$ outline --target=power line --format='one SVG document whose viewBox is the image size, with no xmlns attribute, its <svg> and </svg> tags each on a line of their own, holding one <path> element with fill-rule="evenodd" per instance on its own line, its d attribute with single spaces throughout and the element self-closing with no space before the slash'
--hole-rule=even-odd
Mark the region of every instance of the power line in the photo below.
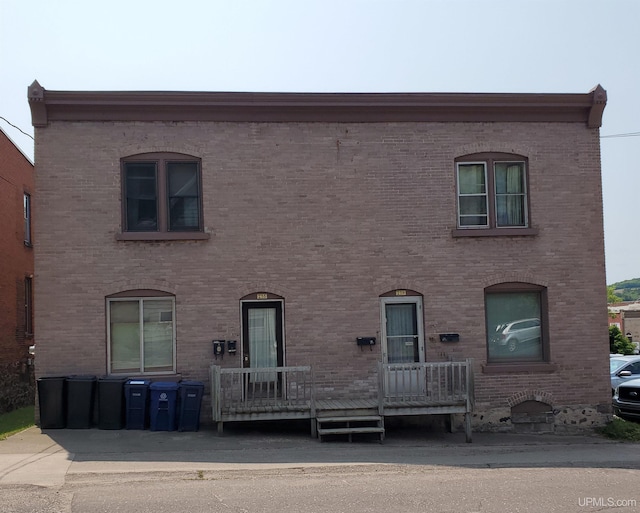
<svg viewBox="0 0 640 513">
<path fill-rule="evenodd" d="M 600 137 L 601 139 L 606 138 L 617 138 L 632 137 L 636 137 L 640 136 L 640 132 L 633 132 L 629 133 L 614 134 L 606 135 L 601 135 Z M 29 134 L 0 115 L 0 119 L 3 120 L 11 126 L 18 130 L 23 134 L 29 137 L 34 141 L 34 137 Z"/>
<path fill-rule="evenodd" d="M 640 132 L 634 132 L 630 133 L 615 134 L 607 135 L 602 135 L 601 138 L 613 138 L 632 137 L 636 137 L 640 136 Z"/>
<path fill-rule="evenodd" d="M 0 119 L 4 121 L 14 128 L 18 130 L 23 134 L 29 137 L 33 140 L 35 138 L 20 128 L 9 121 L 5 118 L 1 116 L 0 115 Z"/>
</svg>

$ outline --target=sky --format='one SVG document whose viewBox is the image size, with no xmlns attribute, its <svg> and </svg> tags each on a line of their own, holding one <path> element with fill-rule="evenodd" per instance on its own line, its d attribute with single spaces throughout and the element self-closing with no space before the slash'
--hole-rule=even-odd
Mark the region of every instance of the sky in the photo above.
<svg viewBox="0 0 640 513">
<path fill-rule="evenodd" d="M 26 89 L 36 78 L 46 90 L 75 90 L 252 91 L 259 92 L 477 92 L 586 93 L 600 83 L 609 96 L 601 130 L 601 142 L 607 284 L 640 277 L 640 217 L 636 202 L 640 199 L 640 175 L 632 151 L 640 149 L 640 0 L 181 0 L 111 0 L 107 2 L 71 0 L 0 0 L 0 118 L 0 127 L 33 160 L 33 140 L 21 131 L 33 136 Z"/>
</svg>

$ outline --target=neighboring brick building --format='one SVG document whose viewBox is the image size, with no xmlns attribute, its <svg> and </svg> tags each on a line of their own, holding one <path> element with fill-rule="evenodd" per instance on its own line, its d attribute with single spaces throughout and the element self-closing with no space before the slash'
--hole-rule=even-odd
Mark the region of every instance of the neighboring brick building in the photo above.
<svg viewBox="0 0 640 513">
<path fill-rule="evenodd" d="M 30 203 L 34 188 L 34 170 L 31 162 L 0 128 L 0 226 L 0 413 L 33 403 L 33 378 L 32 361 L 29 354 L 29 345 L 33 344 L 33 283 L 34 261 L 31 234 Z"/>
<path fill-rule="evenodd" d="M 588 94 L 293 94 L 46 91 L 35 81 L 28 91 L 36 137 L 37 209 L 37 275 L 38 375 L 81 374 L 143 375 L 208 381 L 213 340 L 237 340 L 237 351 L 215 361 L 223 367 L 312 365 L 319 398 L 367 397 L 377 393 L 377 362 L 429 362 L 473 358 L 475 371 L 475 429 L 510 429 L 512 416 L 543 413 L 552 427 L 584 427 L 602 423 L 610 412 L 604 256 L 599 131 L 607 93 L 599 86 Z M 357 337 L 377 337 L 372 349 L 356 346 Z"/>
</svg>

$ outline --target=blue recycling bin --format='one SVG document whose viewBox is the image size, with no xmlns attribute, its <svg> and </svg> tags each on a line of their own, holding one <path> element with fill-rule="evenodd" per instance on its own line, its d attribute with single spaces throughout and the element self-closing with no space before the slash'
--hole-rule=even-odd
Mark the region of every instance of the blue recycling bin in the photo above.
<svg viewBox="0 0 640 513">
<path fill-rule="evenodd" d="M 181 381 L 179 391 L 179 410 L 178 431 L 199 431 L 201 405 L 204 385 L 201 381 Z"/>
<path fill-rule="evenodd" d="M 156 382 L 150 384 L 150 408 L 149 412 L 150 422 L 150 429 L 153 431 L 176 431 L 176 417 L 177 395 L 179 387 L 178 383 L 172 382 Z"/>
<path fill-rule="evenodd" d="M 150 380 L 128 380 L 125 384 L 126 423 L 126 429 L 145 429 L 148 424 L 148 401 Z"/>
</svg>

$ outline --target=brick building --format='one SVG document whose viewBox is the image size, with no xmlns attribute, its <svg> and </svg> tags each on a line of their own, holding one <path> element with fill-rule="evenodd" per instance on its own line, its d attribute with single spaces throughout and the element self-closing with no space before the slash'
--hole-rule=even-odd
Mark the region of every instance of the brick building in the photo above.
<svg viewBox="0 0 640 513">
<path fill-rule="evenodd" d="M 34 188 L 34 172 L 32 163 L 0 128 L 0 217 L 1 221 L 0 226 L 0 413 L 33 403 L 33 375 L 29 350 L 29 345 L 33 344 L 33 283 L 34 261 L 31 232 L 31 198 Z"/>
<path fill-rule="evenodd" d="M 379 364 L 445 362 L 471 359 L 475 376 L 474 428 L 492 430 L 510 429 L 517 418 L 559 429 L 603 423 L 610 411 L 603 233 L 599 133 L 607 93 L 599 86 L 587 94 L 294 94 L 47 91 L 34 81 L 28 92 L 36 138 L 38 239 L 36 318 L 40 338 L 38 374 L 106 374 L 209 381 L 211 363 L 223 368 L 311 366 L 316 398 L 372 397 L 378 392 Z M 212 339 L 223 352 L 214 360 Z"/>
</svg>

